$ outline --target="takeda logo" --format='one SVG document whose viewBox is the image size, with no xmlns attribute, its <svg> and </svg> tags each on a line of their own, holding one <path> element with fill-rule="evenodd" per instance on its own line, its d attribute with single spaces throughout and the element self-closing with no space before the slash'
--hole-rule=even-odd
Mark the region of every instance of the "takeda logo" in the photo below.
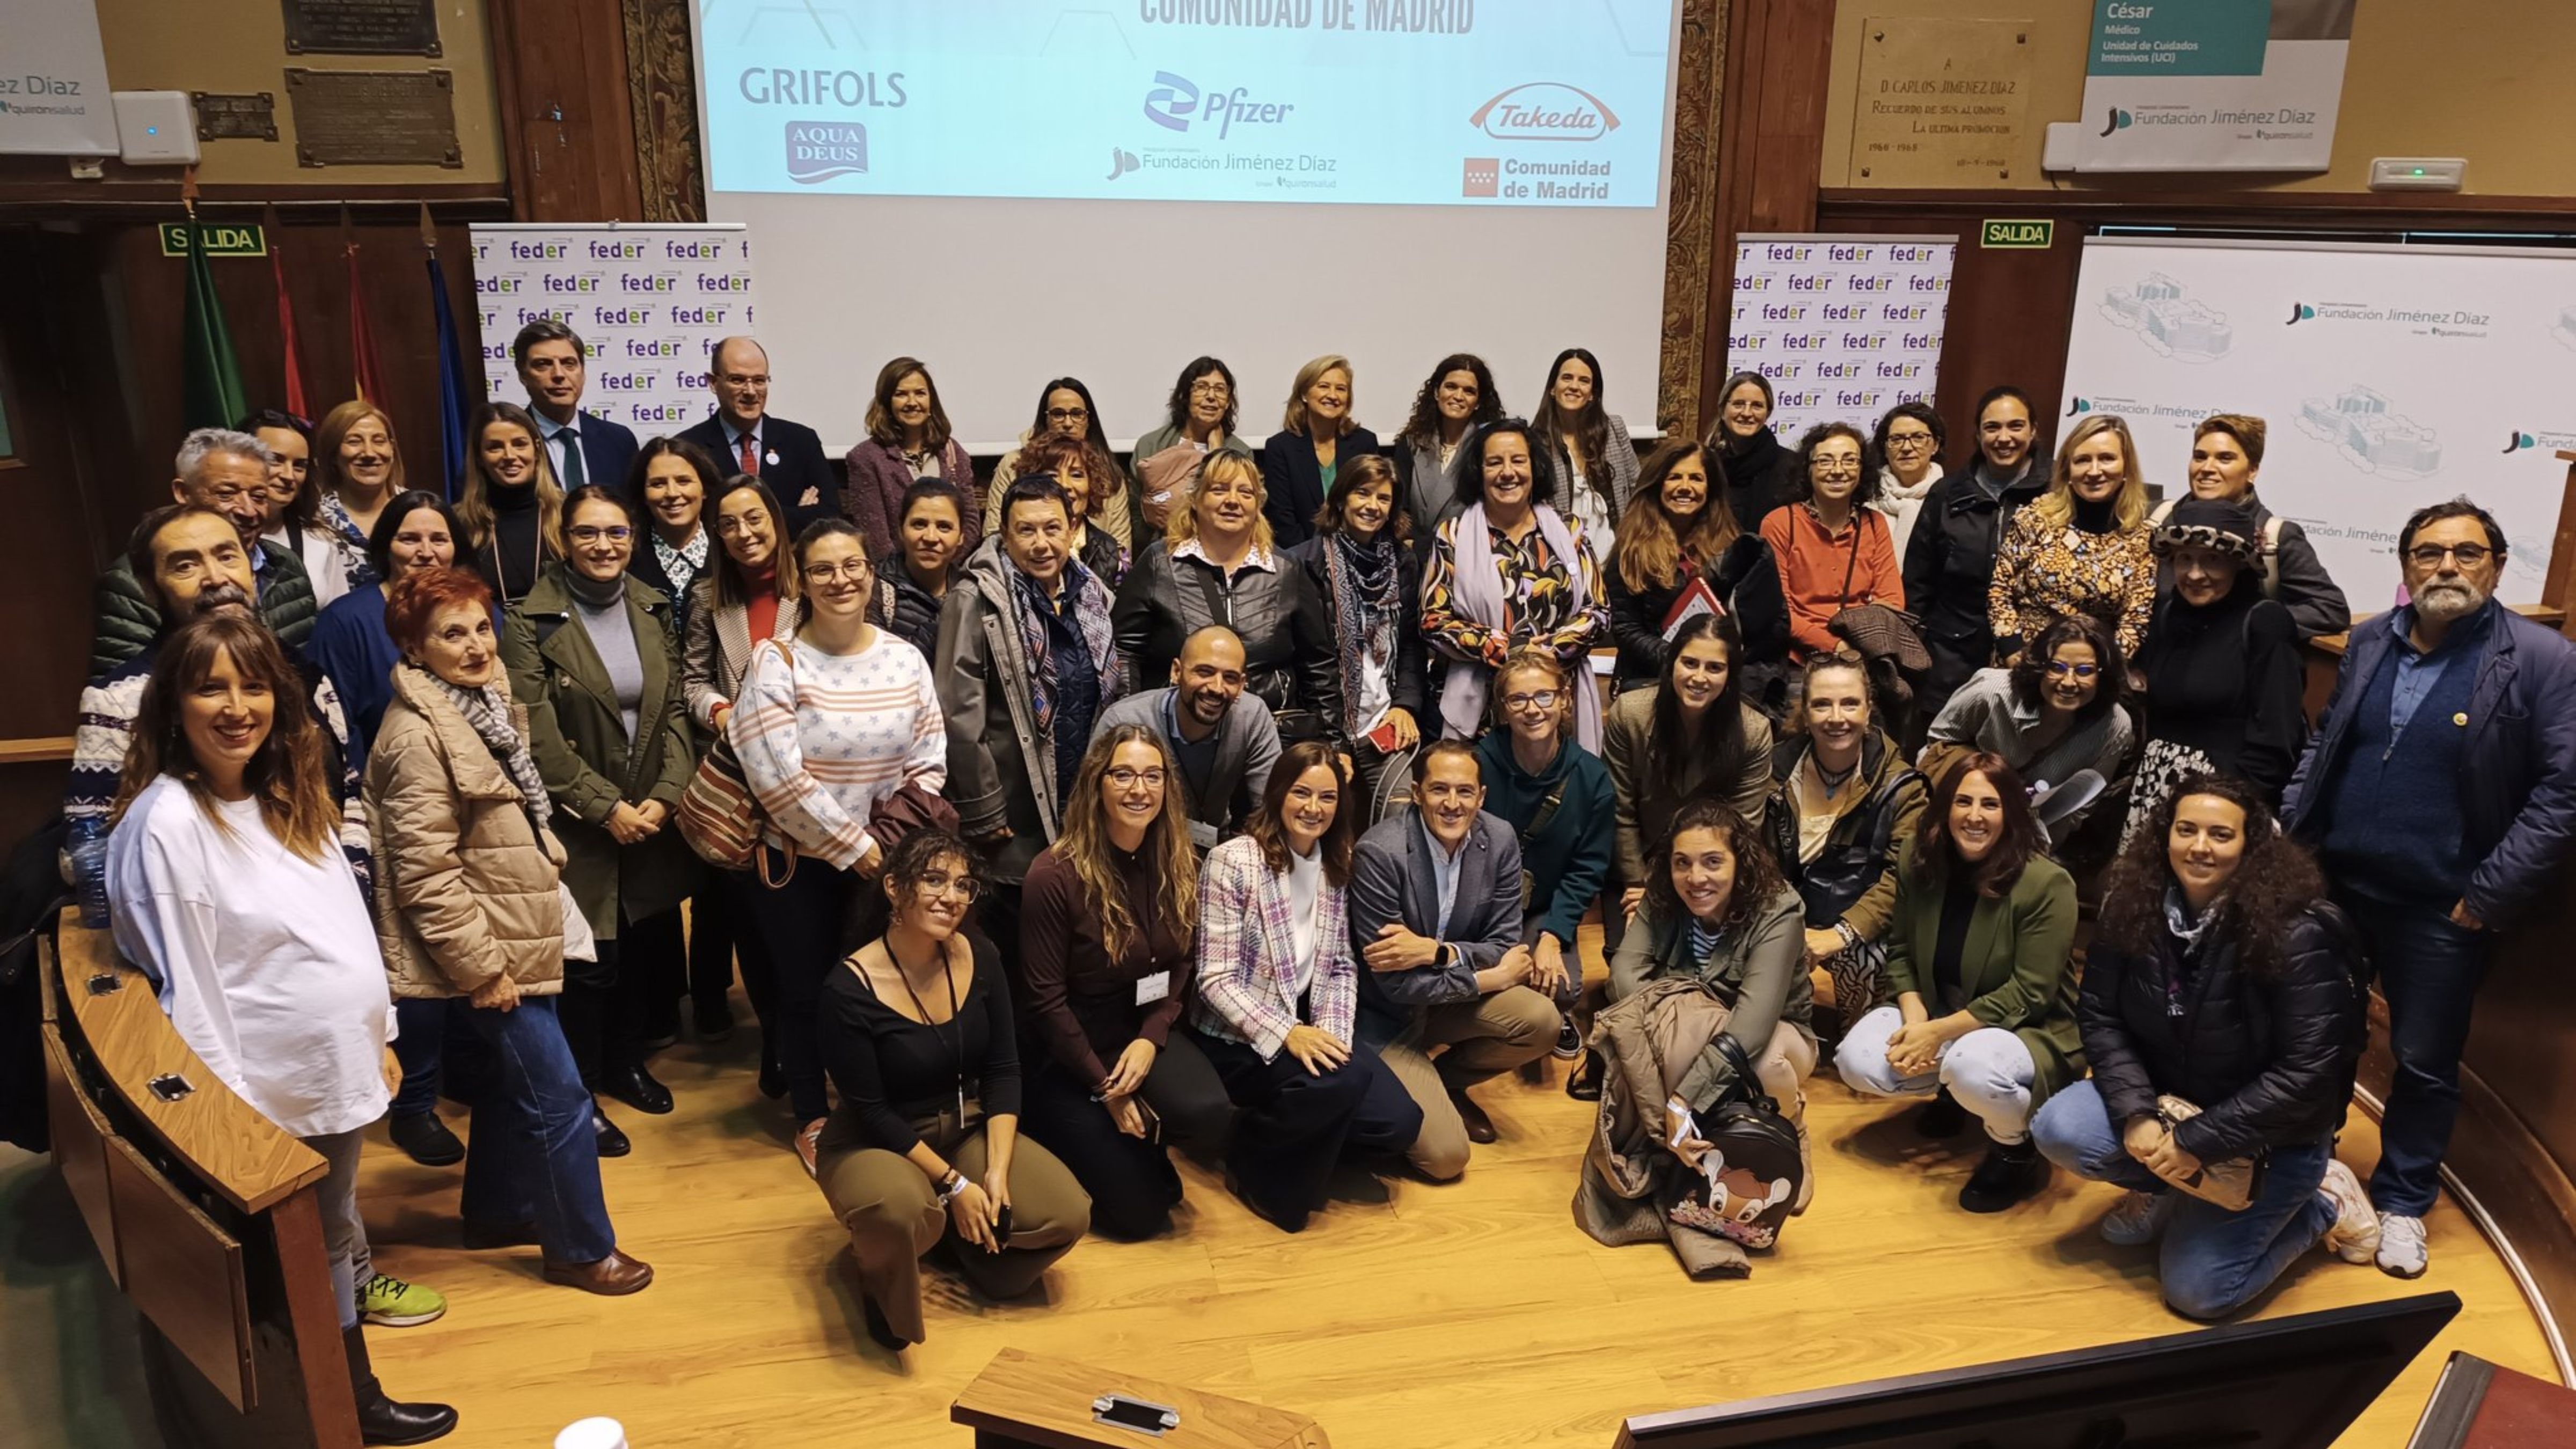
<svg viewBox="0 0 2576 1449">
<path fill-rule="evenodd" d="M 1620 121 L 1603 101 L 1578 87 L 1554 82 L 1538 82 L 1513 87 L 1489 99 L 1469 117 L 1469 123 L 1497 140 L 1594 141 L 1618 127 Z"/>
<path fill-rule="evenodd" d="M 796 183 L 810 185 L 848 175 L 868 172 L 867 130 L 861 123 L 843 121 L 790 121 L 785 124 L 784 133 L 788 177 Z"/>
</svg>

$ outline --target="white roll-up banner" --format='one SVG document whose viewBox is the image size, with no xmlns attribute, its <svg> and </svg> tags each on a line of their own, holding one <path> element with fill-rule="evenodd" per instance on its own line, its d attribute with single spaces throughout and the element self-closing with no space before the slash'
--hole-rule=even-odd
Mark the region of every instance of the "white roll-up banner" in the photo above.
<svg viewBox="0 0 2576 1449">
<path fill-rule="evenodd" d="M 584 340 L 589 371 L 581 407 L 630 427 L 642 437 L 678 432 L 713 411 L 708 362 L 715 344 L 725 336 L 757 332 L 751 237 L 742 224 L 497 224 L 472 226 L 481 365 L 490 398 L 526 403 L 511 356 L 511 342 L 523 326 L 547 316 L 563 321 Z"/>
<path fill-rule="evenodd" d="M 2068 354 L 2063 425 L 2082 413 L 2113 413 L 2128 419 L 2147 479 L 2170 498 L 2185 494 L 2193 426 L 2218 411 L 2264 417 L 2269 441 L 2255 486 L 2269 509 L 2300 524 L 2359 614 L 2387 608 L 2400 579 L 2393 544 L 2404 519 L 2422 505 L 2465 494 L 2495 514 L 2513 546 L 2502 588 L 2507 603 L 2536 600 L 2556 528 L 2567 468 L 2551 454 L 2576 445 L 2576 257 L 2565 250 L 2095 237 L 2086 242 Z"/>
<path fill-rule="evenodd" d="M 10 0 L 6 25 L 0 25 L 0 153 L 78 156 L 115 156 L 121 151 L 94 0 Z"/>
<path fill-rule="evenodd" d="M 1739 236 L 1727 354 L 1728 371 L 1759 371 L 1772 382 L 1776 396 L 1770 426 L 1788 444 L 1815 423 L 1843 420 L 1869 432 L 1886 410 L 1904 401 L 1930 398 L 1935 389 L 1957 242 L 1953 236 L 1745 234 Z M 1722 400 L 1711 398 L 1705 410 L 1714 417 Z"/>
</svg>

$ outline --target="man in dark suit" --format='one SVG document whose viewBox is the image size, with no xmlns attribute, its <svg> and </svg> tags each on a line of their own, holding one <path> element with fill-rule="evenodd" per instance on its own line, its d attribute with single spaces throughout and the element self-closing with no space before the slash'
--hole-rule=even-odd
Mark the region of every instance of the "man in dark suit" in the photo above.
<svg viewBox="0 0 2576 1449">
<path fill-rule="evenodd" d="M 787 511 L 790 540 L 814 520 L 842 515 L 841 487 L 814 429 L 765 414 L 771 376 L 765 350 L 749 337 L 721 339 L 712 353 L 710 373 L 716 411 L 678 436 L 707 450 L 727 473 L 751 474 L 769 485 Z"/>
<path fill-rule="evenodd" d="M 579 408 L 586 385 L 587 345 L 565 322 L 545 317 L 522 328 L 513 341 L 512 352 L 517 373 L 526 390 L 556 477 L 567 492 L 592 482 L 623 490 L 639 444 L 633 432 L 623 424 Z"/>
<path fill-rule="evenodd" d="M 1510 825 L 1481 809 L 1485 791 L 1473 746 L 1452 738 L 1427 745 L 1414 761 L 1414 809 L 1391 815 L 1364 834 L 1353 857 L 1347 899 L 1354 952 L 1363 958 L 1357 1035 L 1379 1053 L 1423 1111 L 1423 1127 L 1409 1155 L 1417 1168 L 1437 1180 L 1462 1173 L 1470 1141 L 1493 1142 L 1496 1129 L 1464 1089 L 1548 1054 L 1558 1033 L 1559 1017 L 1530 948 L 1521 944 L 1522 890 L 1520 850 Z M 1427 1054 L 1446 1045 L 1436 1064 Z"/>
</svg>

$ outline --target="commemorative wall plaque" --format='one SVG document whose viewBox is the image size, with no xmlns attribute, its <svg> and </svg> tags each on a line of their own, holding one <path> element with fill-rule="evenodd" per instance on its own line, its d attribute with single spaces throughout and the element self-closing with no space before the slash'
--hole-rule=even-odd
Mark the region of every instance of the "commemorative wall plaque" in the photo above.
<svg viewBox="0 0 2576 1449">
<path fill-rule="evenodd" d="M 462 160 L 455 121 L 451 72 L 441 69 L 396 72 L 289 69 L 284 73 L 298 133 L 298 164 L 308 167 L 344 165 L 415 165 L 461 168 Z"/>
<path fill-rule="evenodd" d="M 435 58 L 443 56 L 434 0 L 282 0 L 287 50 L 290 54 L 411 55 Z"/>
<path fill-rule="evenodd" d="M 197 91 L 191 93 L 198 133 L 202 140 L 229 139 L 255 139 L 275 142 L 278 138 L 273 92 L 243 93 L 215 93 Z"/>
</svg>

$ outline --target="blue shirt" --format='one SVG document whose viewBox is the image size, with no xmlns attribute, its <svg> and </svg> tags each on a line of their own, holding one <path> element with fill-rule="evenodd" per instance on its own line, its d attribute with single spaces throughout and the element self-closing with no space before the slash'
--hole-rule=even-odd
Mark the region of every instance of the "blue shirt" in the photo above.
<svg viewBox="0 0 2576 1449">
<path fill-rule="evenodd" d="M 1421 812 L 1417 810 L 1415 819 L 1432 866 L 1438 903 L 1438 913 L 1433 934 L 1435 938 L 1445 938 L 1454 909 L 1459 883 L 1465 842 L 1455 852 L 1449 850 L 1430 834 Z"/>
<path fill-rule="evenodd" d="M 2391 612 L 2389 625 L 2396 639 L 2393 660 L 2396 670 L 2390 708 L 2391 734 L 2403 734 L 2422 701 L 2432 693 L 2450 668 L 2460 659 L 2482 657 L 2498 605 L 2491 599 L 2471 615 L 2455 623 L 2431 652 L 2418 651 L 2411 639 L 2411 629 L 2416 616 L 2412 605 Z"/>
</svg>

